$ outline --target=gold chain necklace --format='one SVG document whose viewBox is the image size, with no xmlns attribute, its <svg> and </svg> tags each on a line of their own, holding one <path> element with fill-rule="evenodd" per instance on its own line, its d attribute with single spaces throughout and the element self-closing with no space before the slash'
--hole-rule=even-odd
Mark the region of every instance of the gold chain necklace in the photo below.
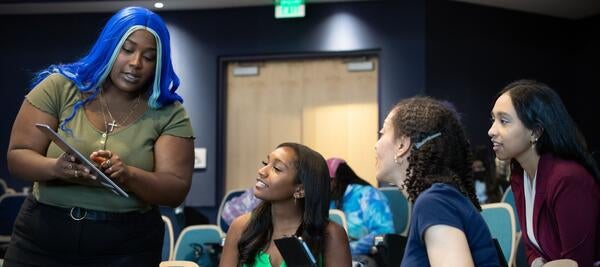
<svg viewBox="0 0 600 267">
<path fill-rule="evenodd" d="M 101 88 L 100 94 L 101 102 L 103 102 L 104 106 L 102 106 L 102 113 L 105 126 L 105 133 L 112 133 L 115 127 L 116 128 L 120 126 L 114 118 L 111 113 L 107 102 L 103 95 L 103 89 Z M 140 102 L 141 96 L 141 94 L 139 94 L 134 104 L 126 115 L 122 116 L 120 120 L 120 124 L 125 124 L 133 113 L 141 101 Z M 104 108 L 106 108 L 106 110 L 110 118 L 111 122 L 109 123 L 106 119 L 105 113 L 104 112 Z"/>
</svg>

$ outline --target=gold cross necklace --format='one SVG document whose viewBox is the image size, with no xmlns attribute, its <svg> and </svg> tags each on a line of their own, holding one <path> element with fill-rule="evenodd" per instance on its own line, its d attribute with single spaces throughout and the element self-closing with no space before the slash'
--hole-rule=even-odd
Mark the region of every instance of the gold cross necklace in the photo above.
<svg viewBox="0 0 600 267">
<path fill-rule="evenodd" d="M 101 102 L 103 102 L 102 110 L 102 114 L 105 126 L 105 132 L 106 134 L 111 133 L 116 128 L 120 126 L 114 118 L 111 113 L 107 102 L 104 96 L 103 95 L 103 88 L 100 89 L 100 94 Z M 126 123 L 131 115 L 132 115 L 138 105 L 139 105 L 141 97 L 141 93 L 140 95 L 139 93 L 134 104 L 131 108 L 128 113 L 123 116 L 120 120 L 120 124 L 122 125 Z M 106 110 L 110 118 L 111 122 L 107 122 L 106 117 L 104 111 L 104 107 Z"/>
</svg>

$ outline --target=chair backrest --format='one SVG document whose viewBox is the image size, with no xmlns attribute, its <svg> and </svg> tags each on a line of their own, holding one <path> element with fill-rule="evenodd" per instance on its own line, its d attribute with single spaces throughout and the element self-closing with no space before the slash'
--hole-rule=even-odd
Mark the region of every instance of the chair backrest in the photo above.
<svg viewBox="0 0 600 267">
<path fill-rule="evenodd" d="M 202 245 L 209 244 L 221 244 L 222 240 L 225 236 L 225 235 L 217 225 L 192 225 L 184 228 L 181 233 L 176 242 L 174 251 L 174 255 L 173 260 L 195 260 L 189 257 L 194 254 L 194 244 Z"/>
<path fill-rule="evenodd" d="M 348 227 L 346 217 L 343 211 L 338 209 L 329 209 L 329 219 L 334 222 L 338 224 L 343 227 L 346 232 L 348 232 Z"/>
<path fill-rule="evenodd" d="M 165 230 L 164 237 L 162 253 L 162 260 L 164 261 L 168 261 L 172 259 L 174 246 L 174 239 L 173 226 L 171 220 L 167 217 L 163 215 L 164 216 L 161 216 L 165 226 Z"/>
<path fill-rule="evenodd" d="M 175 237 L 175 240 L 182 230 L 182 228 L 186 226 L 185 217 L 183 213 L 183 212 L 178 213 L 177 208 L 173 208 L 168 206 L 164 206 L 160 205 L 159 208 L 161 215 L 166 217 L 170 219 L 173 229 L 174 239 Z"/>
<path fill-rule="evenodd" d="M 17 216 L 21 206 L 25 200 L 27 196 L 26 194 L 18 193 L 14 194 L 6 194 L 0 197 L 0 236 L 11 236 L 14 223 Z"/>
<path fill-rule="evenodd" d="M 0 196 L 4 195 L 6 192 L 8 188 L 7 184 L 6 183 L 3 179 L 0 178 Z"/>
<path fill-rule="evenodd" d="M 502 249 L 497 239 L 495 238 L 493 238 L 494 244 L 496 248 L 496 250 L 500 265 L 500 267 L 509 267 L 509 266 L 505 257 Z"/>
<path fill-rule="evenodd" d="M 510 186 L 509 186 L 504 193 L 502 198 L 501 202 L 509 204 L 513 209 L 514 215 L 515 213 L 516 225 L 516 232 L 519 233 L 521 232 L 520 225 L 518 219 L 518 215 L 516 212 L 516 206 L 513 192 Z"/>
<path fill-rule="evenodd" d="M 227 192 L 223 198 L 221 202 L 218 210 L 217 219 L 217 224 L 220 228 L 222 232 L 226 233 L 228 231 L 229 225 L 226 221 L 222 219 L 222 213 L 225 203 L 230 200 L 234 198 L 243 194 L 246 190 L 247 189 L 235 189 Z"/>
<path fill-rule="evenodd" d="M 514 194 L 510 186 L 505 190 L 501 202 L 509 204 L 513 209 L 515 217 L 515 227 L 517 235 L 516 243 L 515 262 L 516 266 L 527 266 L 527 259 L 524 246 L 524 242 L 522 239 L 522 235 L 518 215 L 514 198 Z"/>
<path fill-rule="evenodd" d="M 409 228 L 411 212 L 411 205 L 408 200 L 403 194 L 397 187 L 384 187 L 379 189 L 386 197 L 388 201 L 391 210 L 395 229 L 395 233 L 406 236 Z"/>
<path fill-rule="evenodd" d="M 200 267 L 197 263 L 189 261 L 164 261 L 159 264 L 159 267 Z"/>
<path fill-rule="evenodd" d="M 528 266 L 527 259 L 527 257 L 525 249 L 525 245 L 523 239 L 522 232 L 517 232 L 516 245 L 516 249 L 514 261 L 514 266 L 518 267 L 523 266 Z M 518 223 L 515 224 L 518 225 Z"/>
<path fill-rule="evenodd" d="M 514 258 L 516 251 L 516 240 L 515 219 L 512 207 L 505 203 L 494 203 L 490 204 L 483 204 L 481 214 L 487 225 L 493 238 L 497 239 L 504 255 L 504 257 L 509 266 L 512 266 L 514 262 Z"/>
<path fill-rule="evenodd" d="M 7 194 L 13 194 L 18 193 L 12 188 L 10 188 L 7 184 L 4 179 L 0 178 L 0 196 Z"/>
</svg>

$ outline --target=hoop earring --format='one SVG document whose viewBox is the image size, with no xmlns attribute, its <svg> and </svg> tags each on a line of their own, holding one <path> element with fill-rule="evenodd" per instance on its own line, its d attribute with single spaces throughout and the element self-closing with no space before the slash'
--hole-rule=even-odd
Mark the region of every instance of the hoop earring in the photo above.
<svg viewBox="0 0 600 267">
<path fill-rule="evenodd" d="M 297 199 L 294 195 L 294 205 L 297 205 Z"/>
</svg>

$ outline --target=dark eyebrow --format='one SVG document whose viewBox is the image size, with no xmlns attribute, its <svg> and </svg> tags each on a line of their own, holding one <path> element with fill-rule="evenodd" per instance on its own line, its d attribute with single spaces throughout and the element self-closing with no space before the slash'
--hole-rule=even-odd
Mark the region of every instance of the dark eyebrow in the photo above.
<svg viewBox="0 0 600 267">
<path fill-rule="evenodd" d="M 273 160 L 276 162 L 280 162 L 282 164 L 287 168 L 289 168 L 289 167 L 286 163 L 281 160 L 277 159 Z"/>
<path fill-rule="evenodd" d="M 277 162 L 279 162 L 285 166 L 286 168 L 290 168 L 288 167 L 290 166 L 283 161 L 277 158 L 276 158 L 272 161 Z M 267 155 L 267 159 L 269 162 L 270 158 L 270 155 Z"/>
<path fill-rule="evenodd" d="M 128 42 L 134 45 L 137 45 L 137 43 L 129 39 L 126 39 L 124 44 Z M 156 51 L 156 48 L 149 48 L 148 50 L 152 51 Z"/>
<path fill-rule="evenodd" d="M 490 115 L 493 117 L 497 115 L 498 116 L 502 116 L 511 118 L 513 117 L 509 114 L 505 112 L 501 111 L 500 111 L 495 115 L 492 111 Z"/>
<path fill-rule="evenodd" d="M 137 44 L 137 43 L 129 39 L 126 39 L 125 42 L 129 42 L 133 44 Z"/>
</svg>

